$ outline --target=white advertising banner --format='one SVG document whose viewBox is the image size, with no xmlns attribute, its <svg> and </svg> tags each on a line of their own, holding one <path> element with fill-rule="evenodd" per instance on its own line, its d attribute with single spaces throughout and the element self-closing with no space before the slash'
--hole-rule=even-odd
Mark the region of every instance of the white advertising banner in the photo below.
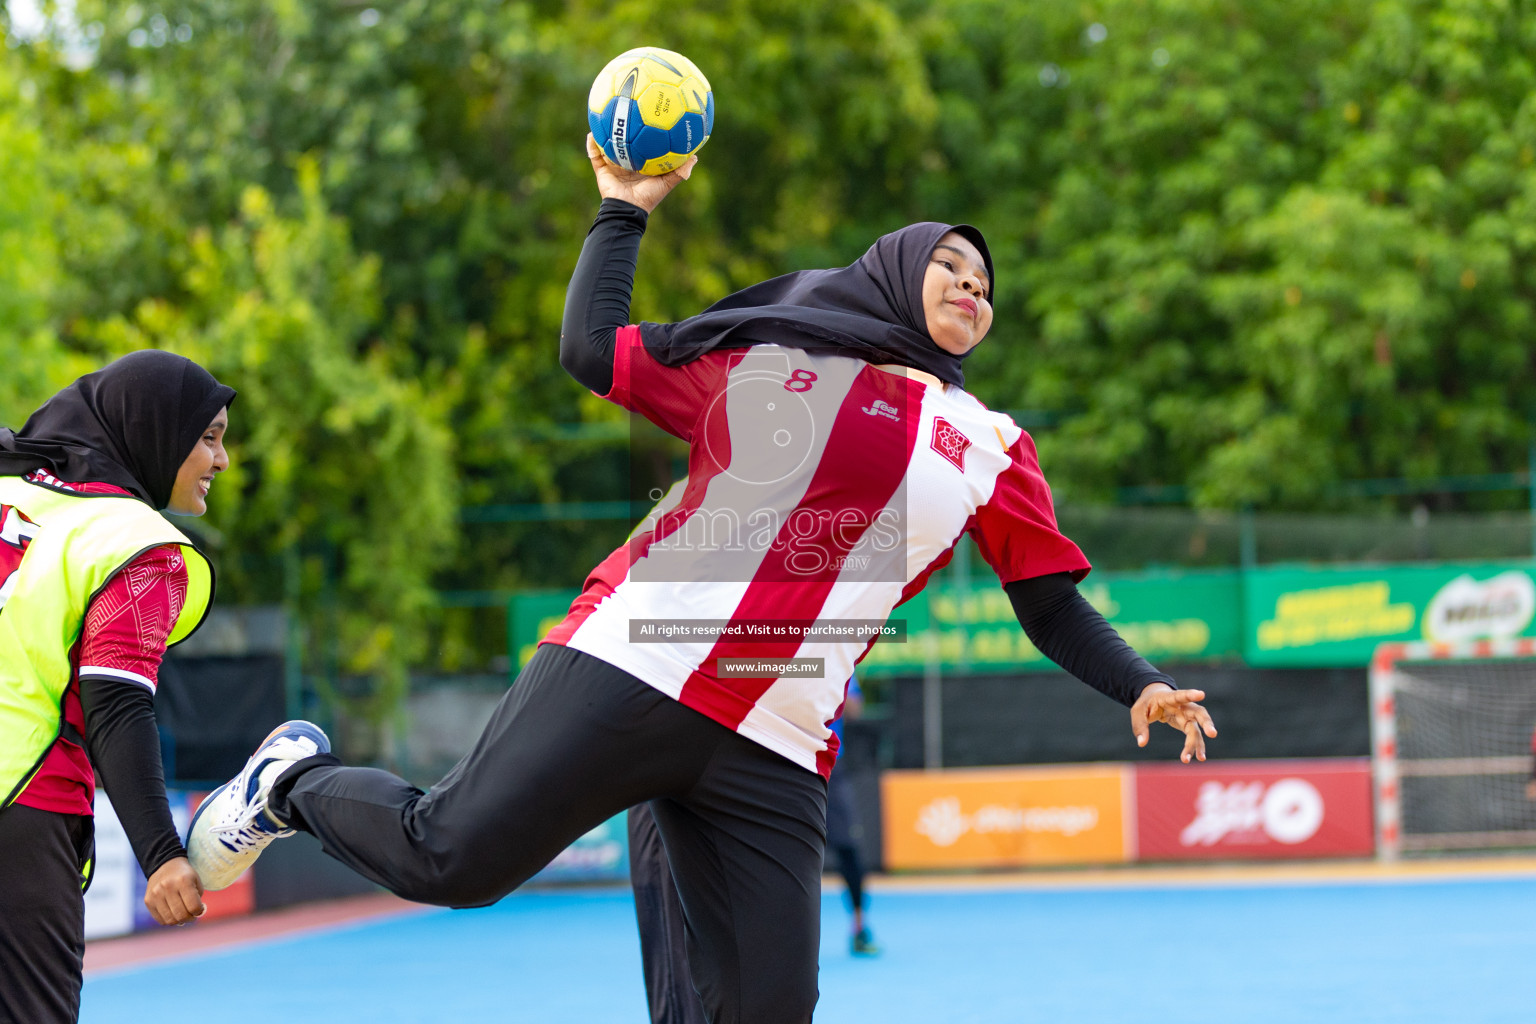
<svg viewBox="0 0 1536 1024">
<path fill-rule="evenodd" d="M 95 798 L 95 866 L 93 879 L 85 894 L 85 938 L 90 939 L 126 934 L 135 929 L 136 882 L 140 874 L 128 840 L 106 794 L 98 789 Z"/>
</svg>

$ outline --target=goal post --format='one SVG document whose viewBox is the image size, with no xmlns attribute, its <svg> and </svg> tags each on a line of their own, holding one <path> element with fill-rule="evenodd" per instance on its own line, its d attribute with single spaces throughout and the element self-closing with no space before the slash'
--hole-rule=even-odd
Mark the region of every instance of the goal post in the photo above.
<svg viewBox="0 0 1536 1024">
<path fill-rule="evenodd" d="M 1371 732 L 1377 854 L 1388 861 L 1411 852 L 1536 847 L 1536 801 L 1527 799 L 1526 784 L 1531 779 L 1533 731 L 1536 727 L 1536 637 L 1455 644 L 1389 643 L 1377 647 L 1370 669 Z"/>
</svg>

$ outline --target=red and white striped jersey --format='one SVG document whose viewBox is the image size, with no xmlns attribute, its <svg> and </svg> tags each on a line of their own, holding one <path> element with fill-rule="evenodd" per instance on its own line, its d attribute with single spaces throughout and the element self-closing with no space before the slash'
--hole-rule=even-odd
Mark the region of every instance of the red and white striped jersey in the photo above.
<svg viewBox="0 0 1536 1024">
<path fill-rule="evenodd" d="M 808 769 L 829 774 L 837 747 L 828 724 L 840 713 L 846 681 L 873 641 L 822 635 L 774 639 L 753 633 L 755 623 L 886 621 L 895 607 L 919 591 L 967 531 L 1003 583 L 1063 571 L 1085 576 L 1090 566 L 1079 549 L 1058 531 L 1051 499 L 1032 441 L 1009 417 L 990 411 L 959 387 L 929 385 L 853 358 L 768 345 L 712 352 L 679 368 L 659 365 L 644 348 L 637 326 L 618 331 L 612 390 L 606 397 L 689 443 L 689 473 L 619 549 L 594 570 L 565 620 L 545 638 L 598 657 Z M 736 677 L 721 671 L 721 659 L 821 659 L 818 676 Z M 638 636 L 636 624 L 691 623 L 720 620 L 725 626 L 672 639 Z"/>
</svg>

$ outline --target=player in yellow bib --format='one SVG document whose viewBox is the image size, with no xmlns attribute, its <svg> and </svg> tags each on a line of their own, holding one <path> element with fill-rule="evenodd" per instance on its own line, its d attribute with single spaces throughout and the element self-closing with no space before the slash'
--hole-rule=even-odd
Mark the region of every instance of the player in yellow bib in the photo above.
<svg viewBox="0 0 1536 1024">
<path fill-rule="evenodd" d="M 222 440 L 234 391 L 183 357 L 164 352 L 136 352 L 74 382 L 38 409 L 18 432 L 0 427 L 0 1023 L 51 1024 L 78 1019 L 84 944 L 84 892 L 92 871 L 94 785 L 99 774 L 148 880 L 145 905 L 161 924 L 183 924 L 203 912 L 202 890 L 173 825 L 165 791 L 153 702 L 160 660 L 167 647 L 189 636 L 206 614 L 214 588 L 211 567 L 196 547 L 159 512 L 201 516 L 212 480 L 229 465 Z"/>
</svg>

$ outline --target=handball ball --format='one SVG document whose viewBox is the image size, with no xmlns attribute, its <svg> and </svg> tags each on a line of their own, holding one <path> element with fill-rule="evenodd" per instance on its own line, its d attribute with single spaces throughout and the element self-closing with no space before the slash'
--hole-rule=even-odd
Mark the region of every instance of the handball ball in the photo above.
<svg viewBox="0 0 1536 1024">
<path fill-rule="evenodd" d="M 677 168 L 710 138 L 714 117 L 714 103 L 710 84 L 696 66 L 683 55 L 652 46 L 629 50 L 610 61 L 597 76 L 589 94 L 588 119 L 591 132 L 609 161 L 627 170 L 647 175 L 662 175 Z"/>
</svg>

